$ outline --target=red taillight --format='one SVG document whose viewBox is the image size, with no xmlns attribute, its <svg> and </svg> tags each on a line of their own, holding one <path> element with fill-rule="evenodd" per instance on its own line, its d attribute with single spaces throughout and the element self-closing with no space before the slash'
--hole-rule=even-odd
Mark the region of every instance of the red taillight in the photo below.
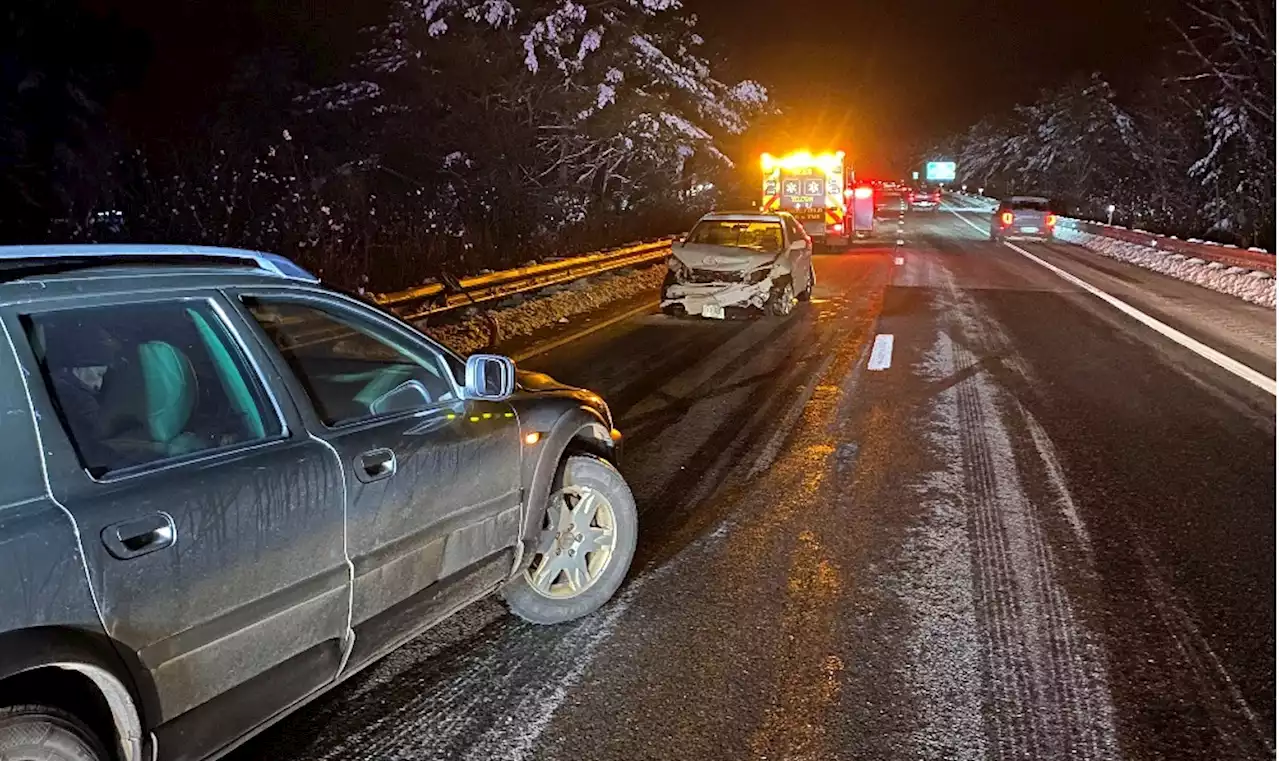
<svg viewBox="0 0 1280 761">
<path fill-rule="evenodd" d="M 1048 214 L 1046 218 L 1045 222 L 1048 227 L 1053 227 L 1056 223 L 1056 215 L 1052 214 Z"/>
<path fill-rule="evenodd" d="M 843 230 L 843 225 L 838 223 L 833 225 L 833 231 L 840 234 Z"/>
<path fill-rule="evenodd" d="M 873 192 L 871 187 L 861 186 L 857 188 L 856 187 L 854 195 L 856 199 L 864 199 L 871 198 Z"/>
<path fill-rule="evenodd" d="M 940 193 L 936 192 L 931 195 L 932 199 L 936 201 L 940 200 Z"/>
<path fill-rule="evenodd" d="M 1012 225 L 1014 220 L 1014 216 L 1012 212 L 1008 211 L 1004 211 L 1000 216 L 1001 225 L 1006 227 Z"/>
</svg>

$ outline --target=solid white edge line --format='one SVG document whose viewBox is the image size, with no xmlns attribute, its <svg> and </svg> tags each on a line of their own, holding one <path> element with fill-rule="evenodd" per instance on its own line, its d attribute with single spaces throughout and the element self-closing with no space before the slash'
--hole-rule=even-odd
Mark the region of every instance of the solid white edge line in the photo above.
<svg viewBox="0 0 1280 761">
<path fill-rule="evenodd" d="M 1277 381 L 1200 342 L 1074 275 L 1007 241 L 1003 241 L 1003 245 L 1051 271 L 1067 281 L 1077 286 L 1152 329 L 1240 378 L 1273 395 L 1277 396 Z M 981 233 L 988 232 L 951 209 L 947 209 L 959 219 Z"/>
<path fill-rule="evenodd" d="M 892 334 L 878 334 L 874 340 L 872 351 L 866 368 L 871 371 L 877 371 L 889 369 L 891 365 L 894 338 Z"/>
</svg>

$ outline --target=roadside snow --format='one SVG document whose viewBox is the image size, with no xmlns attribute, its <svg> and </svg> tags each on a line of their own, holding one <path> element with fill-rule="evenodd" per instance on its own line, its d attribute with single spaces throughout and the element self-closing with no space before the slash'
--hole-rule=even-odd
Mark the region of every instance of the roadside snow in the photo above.
<svg viewBox="0 0 1280 761">
<path fill-rule="evenodd" d="M 651 291 L 656 301 L 667 267 L 663 264 L 606 273 L 559 286 L 553 286 L 528 296 L 519 297 L 519 302 L 505 306 L 501 304 L 487 313 L 496 320 L 499 330 L 498 341 L 506 341 L 517 337 L 530 335 L 540 329 Z M 488 348 L 491 329 L 486 313 L 478 313 L 456 323 L 421 327 L 426 333 L 463 356 Z"/>
<path fill-rule="evenodd" d="M 1276 305 L 1276 279 L 1267 273 L 1246 270 L 1238 267 L 1225 267 L 1218 263 L 1207 263 L 1203 260 L 1085 232 L 1061 226 L 1056 233 L 1059 239 L 1080 245 L 1096 253 L 1129 263 L 1216 291 L 1235 296 L 1249 302 L 1274 309 Z"/>
</svg>

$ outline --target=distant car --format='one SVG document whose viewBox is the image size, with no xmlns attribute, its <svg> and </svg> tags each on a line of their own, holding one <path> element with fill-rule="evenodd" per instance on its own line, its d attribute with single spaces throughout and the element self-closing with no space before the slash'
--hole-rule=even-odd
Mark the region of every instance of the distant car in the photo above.
<svg viewBox="0 0 1280 761">
<path fill-rule="evenodd" d="M 919 188 L 908 192 L 908 205 L 912 211 L 935 211 L 940 207 L 941 199 L 941 193 L 939 189 Z"/>
<path fill-rule="evenodd" d="M 618 444 L 609 409 L 599 396 L 517 368 L 505 357 L 476 354 L 464 360 L 389 313 L 330 289 L 286 258 L 203 246 L 0 246 L 0 458 L 0 759 L 32 761 L 191 761 L 217 757 L 461 609 L 496 592 L 524 619 L 547 625 L 585 616 L 610 599 L 626 575 L 637 537 L 636 502 L 615 465 Z"/>
<path fill-rule="evenodd" d="M 797 300 L 808 301 L 813 291 L 815 279 L 812 261 L 813 247 L 811 238 L 792 215 L 782 212 L 749 212 L 718 212 L 704 215 L 684 239 L 674 244 L 661 294 L 661 307 L 664 313 L 675 316 L 690 315 L 723 320 L 731 309 L 777 316 L 789 315 Z"/>
<path fill-rule="evenodd" d="M 1037 196 L 1014 196 L 1002 202 L 992 217 L 990 228 L 990 239 L 996 241 L 1008 238 L 1028 238 L 1053 241 L 1057 218 L 1052 209 L 1049 199 Z"/>
<path fill-rule="evenodd" d="M 885 183 L 875 197 L 876 213 L 878 217 L 896 217 L 907 208 L 904 192 L 894 183 Z"/>
</svg>

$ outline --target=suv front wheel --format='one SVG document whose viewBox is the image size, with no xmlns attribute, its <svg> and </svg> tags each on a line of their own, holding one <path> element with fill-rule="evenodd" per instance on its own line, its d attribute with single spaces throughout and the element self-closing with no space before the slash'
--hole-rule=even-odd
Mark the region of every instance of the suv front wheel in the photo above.
<svg viewBox="0 0 1280 761">
<path fill-rule="evenodd" d="M 85 724 L 69 713 L 55 708 L 36 705 L 19 705 L 0 708 L 0 759 L 19 761 L 107 761 L 111 758 L 101 741 Z"/>
<path fill-rule="evenodd" d="M 536 540 L 531 560 L 523 572 L 503 587 L 502 594 L 512 612 L 533 623 L 552 624 L 573 620 L 594 612 L 612 597 L 624 579 L 635 551 L 638 528 L 637 512 L 633 495 L 619 472 L 608 461 L 588 456 L 569 456 L 563 463 L 552 493 L 545 507 L 541 530 Z"/>
</svg>

